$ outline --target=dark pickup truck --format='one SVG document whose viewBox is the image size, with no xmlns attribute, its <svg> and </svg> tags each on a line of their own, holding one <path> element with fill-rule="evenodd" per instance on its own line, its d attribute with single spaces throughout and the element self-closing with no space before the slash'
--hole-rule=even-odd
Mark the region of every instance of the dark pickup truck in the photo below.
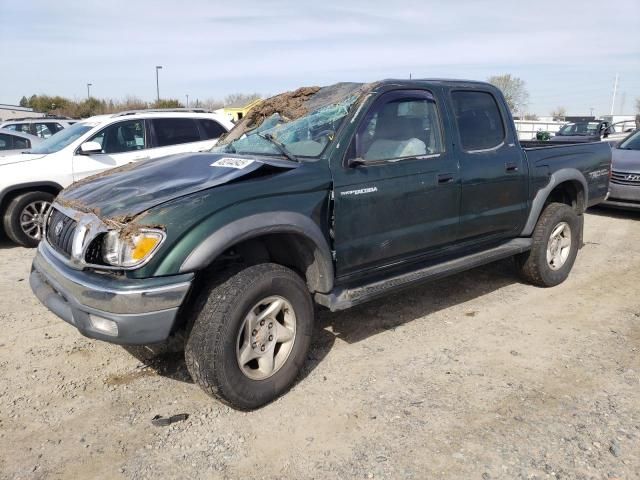
<svg viewBox="0 0 640 480">
<path fill-rule="evenodd" d="M 32 289 L 43 304 L 86 336 L 121 344 L 147 344 L 163 341 L 179 332 L 184 333 L 186 364 L 195 381 L 208 393 L 240 409 L 254 409 L 274 399 L 290 387 L 305 360 L 312 333 L 316 304 L 337 311 L 426 280 L 431 280 L 513 255 L 524 280 L 545 288 L 566 280 L 582 243 L 583 211 L 607 197 L 611 159 L 610 146 L 605 142 L 526 148 L 518 141 L 509 110 L 500 91 L 486 83 L 445 80 L 388 80 L 369 84 L 342 83 L 327 87 L 306 87 L 267 99 L 251 110 L 212 152 L 176 155 L 122 167 L 74 184 L 60 194 L 54 203 L 29 276 Z"/>
</svg>

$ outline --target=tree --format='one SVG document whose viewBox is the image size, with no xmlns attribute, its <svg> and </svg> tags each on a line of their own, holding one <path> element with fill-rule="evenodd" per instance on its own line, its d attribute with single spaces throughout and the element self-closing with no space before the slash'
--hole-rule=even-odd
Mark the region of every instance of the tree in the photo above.
<svg viewBox="0 0 640 480">
<path fill-rule="evenodd" d="M 226 96 L 224 100 L 224 105 L 235 105 L 244 106 L 248 104 L 254 100 L 261 98 L 261 97 L 258 93 L 248 94 L 238 93 L 234 93 Z"/>
<path fill-rule="evenodd" d="M 562 106 L 558 106 L 560 107 L 556 107 L 551 113 L 551 117 L 552 116 L 554 121 L 556 120 L 560 120 L 560 121 L 564 120 L 564 117 L 566 117 L 566 108 Z"/>
<path fill-rule="evenodd" d="M 160 100 L 153 103 L 150 107 L 155 109 L 174 108 L 181 108 L 185 106 L 181 104 L 179 100 L 175 99 L 160 99 Z"/>
<path fill-rule="evenodd" d="M 504 75 L 490 76 L 487 81 L 501 90 L 509 107 L 512 112 L 516 112 L 520 111 L 528 104 L 529 96 L 528 92 L 525 86 L 525 82 L 521 79 L 510 74 L 502 74 Z"/>
<path fill-rule="evenodd" d="M 20 100 L 19 105 L 22 107 L 27 107 L 29 106 L 29 102 L 25 95 Z"/>
</svg>

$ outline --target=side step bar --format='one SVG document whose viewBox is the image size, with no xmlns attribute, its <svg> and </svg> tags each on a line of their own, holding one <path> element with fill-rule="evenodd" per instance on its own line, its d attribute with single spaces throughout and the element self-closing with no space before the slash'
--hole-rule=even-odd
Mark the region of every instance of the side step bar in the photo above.
<svg viewBox="0 0 640 480">
<path fill-rule="evenodd" d="M 319 304 L 328 308 L 332 311 L 342 310 L 361 303 L 371 300 L 412 285 L 454 274 L 530 250 L 532 243 L 531 238 L 517 238 L 493 248 L 423 268 L 352 288 L 337 288 L 327 294 L 315 293 L 315 301 Z"/>
</svg>

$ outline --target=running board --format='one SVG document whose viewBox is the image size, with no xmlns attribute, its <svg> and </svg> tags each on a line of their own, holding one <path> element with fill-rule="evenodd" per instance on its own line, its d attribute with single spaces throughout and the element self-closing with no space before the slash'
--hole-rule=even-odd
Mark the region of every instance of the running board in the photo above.
<svg viewBox="0 0 640 480">
<path fill-rule="evenodd" d="M 319 304 L 328 308 L 332 311 L 336 311 L 346 309 L 358 304 L 371 300 L 412 285 L 454 274 L 530 250 L 532 243 L 531 238 L 517 238 L 493 248 L 423 268 L 352 288 L 336 288 L 329 294 L 315 293 L 315 301 Z"/>
</svg>

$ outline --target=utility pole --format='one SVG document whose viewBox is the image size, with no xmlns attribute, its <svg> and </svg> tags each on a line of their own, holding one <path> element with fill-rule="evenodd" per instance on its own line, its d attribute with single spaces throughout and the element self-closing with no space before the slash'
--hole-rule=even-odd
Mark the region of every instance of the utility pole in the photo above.
<svg viewBox="0 0 640 480">
<path fill-rule="evenodd" d="M 614 109 L 615 99 L 617 91 L 618 82 L 619 76 L 617 72 L 616 74 L 614 84 L 613 94 L 612 99 L 610 114 L 611 115 L 615 114 L 614 113 Z"/>
<path fill-rule="evenodd" d="M 92 83 L 87 83 L 87 99 L 90 99 L 90 88 L 92 85 Z"/>
<path fill-rule="evenodd" d="M 590 107 L 590 116 L 593 117 L 594 109 L 594 107 Z"/>
<path fill-rule="evenodd" d="M 190 107 L 189 106 L 189 96 L 188 94 L 184 95 L 186 96 L 186 108 Z"/>
<path fill-rule="evenodd" d="M 158 104 L 160 100 L 159 89 L 159 73 L 158 75 L 159 70 L 163 68 L 162 66 L 157 66 L 155 67 L 156 71 L 156 77 L 157 95 L 157 102 Z"/>
</svg>

